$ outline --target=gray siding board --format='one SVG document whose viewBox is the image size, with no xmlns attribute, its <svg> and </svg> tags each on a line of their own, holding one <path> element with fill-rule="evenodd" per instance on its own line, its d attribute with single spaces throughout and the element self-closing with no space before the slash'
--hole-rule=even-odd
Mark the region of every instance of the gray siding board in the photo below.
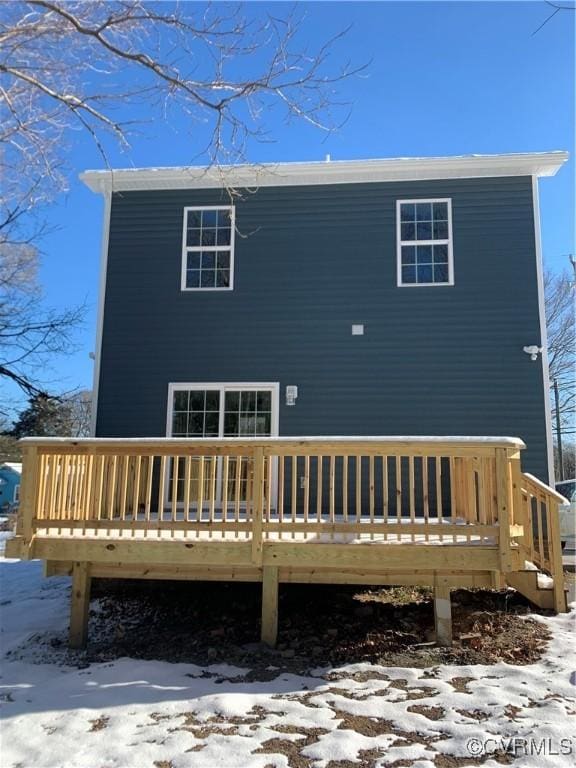
<svg viewBox="0 0 576 768">
<path fill-rule="evenodd" d="M 280 431 L 282 435 L 345 434 L 518 435 L 529 445 L 522 460 L 526 469 L 547 480 L 544 398 L 541 360 L 532 363 L 521 347 L 540 341 L 531 177 L 263 188 L 236 202 L 237 227 L 233 292 L 180 292 L 183 206 L 228 204 L 228 196 L 217 189 L 116 193 L 112 204 L 97 426 L 98 436 L 153 436 L 165 434 L 168 383 L 180 381 L 276 381 L 299 386 L 298 404 L 290 409 L 280 402 Z M 396 286 L 396 199 L 422 197 L 452 197 L 455 286 L 402 288 Z M 365 336 L 351 337 L 351 323 L 365 323 Z"/>
</svg>

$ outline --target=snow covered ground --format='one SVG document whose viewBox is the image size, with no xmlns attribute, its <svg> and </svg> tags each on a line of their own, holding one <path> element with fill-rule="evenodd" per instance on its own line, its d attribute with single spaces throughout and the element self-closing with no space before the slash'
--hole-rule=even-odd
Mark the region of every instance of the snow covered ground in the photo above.
<svg viewBox="0 0 576 768">
<path fill-rule="evenodd" d="M 205 666 L 119 659 L 113 663 L 67 666 L 34 662 L 35 633 L 62 635 L 66 628 L 70 585 L 67 578 L 42 579 L 41 563 L 0 559 L 2 632 L 0 636 L 3 661 L 0 690 L 3 714 L 0 761 L 2 768 L 324 768 L 406 766 L 410 768 L 458 768 L 478 764 L 495 768 L 505 762 L 518 768 L 572 766 L 576 749 L 576 678 L 572 656 L 574 614 L 542 619 L 554 634 L 551 644 L 541 663 L 519 667 L 503 664 L 488 666 L 439 666 L 424 670 L 359 664 L 330 669 L 311 669 L 306 677 L 267 670 L 266 680 L 255 680 L 248 670 L 222 665 Z"/>
</svg>

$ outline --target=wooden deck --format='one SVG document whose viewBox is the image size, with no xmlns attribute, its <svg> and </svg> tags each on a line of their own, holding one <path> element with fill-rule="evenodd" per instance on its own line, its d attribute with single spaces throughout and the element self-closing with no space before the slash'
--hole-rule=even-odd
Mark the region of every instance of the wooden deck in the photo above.
<svg viewBox="0 0 576 768">
<path fill-rule="evenodd" d="M 520 456 L 524 444 L 515 438 L 373 438 L 285 438 L 205 440 L 171 439 L 25 439 L 18 535 L 8 543 L 7 556 L 45 559 L 47 574 L 72 574 L 71 644 L 82 645 L 86 640 L 88 603 L 91 577 L 262 581 L 262 638 L 275 644 L 279 582 L 430 585 L 435 589 L 438 642 L 451 642 L 449 588 L 514 586 L 539 605 L 559 611 L 566 610 L 557 506 L 561 498 L 554 490 L 521 471 Z"/>
</svg>

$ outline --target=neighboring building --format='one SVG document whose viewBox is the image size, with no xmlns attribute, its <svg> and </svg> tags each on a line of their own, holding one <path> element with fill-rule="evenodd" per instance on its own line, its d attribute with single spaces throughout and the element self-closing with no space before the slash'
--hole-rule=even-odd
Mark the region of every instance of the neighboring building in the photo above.
<svg viewBox="0 0 576 768">
<path fill-rule="evenodd" d="M 564 152 L 526 154 L 285 164 L 259 167 L 145 169 L 85 172 L 82 177 L 90 188 L 106 195 L 100 317 L 95 372 L 95 433 L 98 437 L 297 435 L 447 435 L 458 436 L 507 435 L 521 437 L 528 446 L 522 457 L 524 469 L 552 483 L 548 379 L 538 201 L 538 176 L 553 176 L 568 157 Z"/>
<path fill-rule="evenodd" d="M 12 506 L 18 503 L 22 470 L 22 463 L 7 462 L 0 465 L 0 510 L 4 509 L 8 505 Z"/>
</svg>

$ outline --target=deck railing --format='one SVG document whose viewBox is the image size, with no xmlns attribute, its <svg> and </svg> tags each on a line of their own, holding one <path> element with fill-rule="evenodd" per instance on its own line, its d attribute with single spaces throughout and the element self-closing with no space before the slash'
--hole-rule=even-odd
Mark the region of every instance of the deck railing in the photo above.
<svg viewBox="0 0 576 768">
<path fill-rule="evenodd" d="M 557 573 L 562 573 L 562 556 L 558 512 L 558 504 L 564 500 L 562 496 L 530 474 L 524 473 L 522 477 L 521 495 L 522 521 L 524 533 L 520 541 L 526 562 L 533 564 L 543 571 L 552 576 Z"/>
<path fill-rule="evenodd" d="M 536 543 L 527 522 L 526 504 L 512 502 L 527 490 L 533 499 L 534 480 L 528 488 L 520 472 L 521 441 L 510 438 L 282 438 L 205 440 L 171 439 L 46 439 L 23 440 L 24 457 L 20 532 L 29 542 L 36 533 L 68 536 L 251 541 L 256 555 L 265 541 L 339 542 L 377 541 L 405 543 L 478 544 L 500 548 L 502 571 L 511 570 L 511 549 L 520 539 L 527 553 L 548 563 L 543 536 Z"/>
</svg>

